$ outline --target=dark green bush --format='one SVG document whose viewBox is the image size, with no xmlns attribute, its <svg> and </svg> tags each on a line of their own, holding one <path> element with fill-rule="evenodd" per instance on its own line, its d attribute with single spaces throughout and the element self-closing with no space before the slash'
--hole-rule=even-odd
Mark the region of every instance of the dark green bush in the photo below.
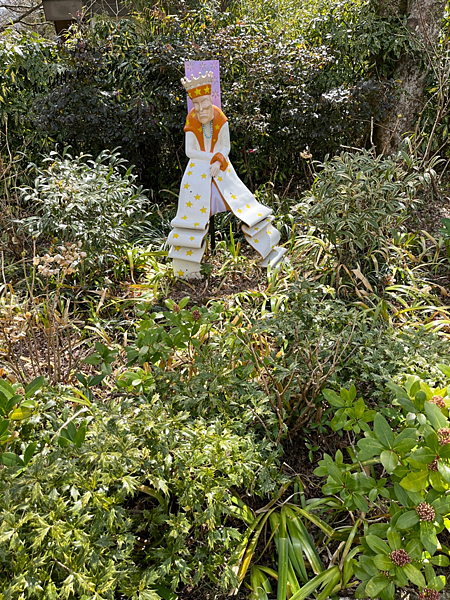
<svg viewBox="0 0 450 600">
<path fill-rule="evenodd" d="M 19 40 L 14 51 L 8 45 L 3 48 L 6 65 L 14 59 L 15 69 L 20 76 L 20 88 L 11 84 L 11 70 L 0 71 L 0 77 L 11 89 L 8 111 L 20 125 L 18 132 L 26 135 L 27 143 L 49 143 L 53 140 L 72 145 L 76 151 L 98 155 L 105 147 L 112 150 L 120 145 L 122 156 L 137 167 L 140 178 L 152 190 L 176 186 L 184 167 L 183 128 L 186 112 L 185 92 L 179 81 L 183 73 L 183 61 L 219 58 L 221 65 L 222 97 L 224 111 L 230 120 L 233 146 L 232 158 L 239 171 L 253 187 L 270 180 L 283 185 L 296 173 L 303 174 L 303 160 L 299 154 L 308 146 L 315 156 L 321 158 L 341 144 L 364 145 L 370 128 L 370 117 L 379 115 L 380 82 L 360 69 L 342 68 L 339 51 L 330 51 L 328 37 L 306 44 L 302 33 L 280 32 L 263 18 L 241 20 L 229 13 L 220 13 L 209 8 L 168 16 L 158 10 L 144 11 L 136 21 L 122 21 L 118 24 L 98 20 L 93 31 L 80 28 L 65 45 L 48 47 L 41 39 L 33 42 L 40 50 L 30 55 L 26 37 Z M 31 85 L 21 72 L 25 66 L 27 70 L 40 73 L 40 79 Z"/>
</svg>

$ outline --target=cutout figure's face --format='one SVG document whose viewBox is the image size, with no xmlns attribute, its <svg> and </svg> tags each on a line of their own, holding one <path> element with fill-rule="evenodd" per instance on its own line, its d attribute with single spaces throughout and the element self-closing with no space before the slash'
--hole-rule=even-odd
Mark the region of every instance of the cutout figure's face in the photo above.
<svg viewBox="0 0 450 600">
<path fill-rule="evenodd" d="M 193 105 L 195 113 L 200 123 L 205 124 L 209 123 L 213 118 L 214 116 L 212 100 L 210 95 L 206 95 L 193 99 Z"/>
</svg>

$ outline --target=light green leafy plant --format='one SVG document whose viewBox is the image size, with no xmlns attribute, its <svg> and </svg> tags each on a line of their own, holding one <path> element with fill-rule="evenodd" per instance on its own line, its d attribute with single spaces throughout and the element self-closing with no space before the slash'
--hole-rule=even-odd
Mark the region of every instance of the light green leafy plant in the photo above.
<svg viewBox="0 0 450 600">
<path fill-rule="evenodd" d="M 363 528 L 359 535 L 360 555 L 355 567 L 355 575 L 361 582 L 356 592 L 358 598 L 370 597 L 392 600 L 396 589 L 412 584 L 423 590 L 442 591 L 446 582 L 445 576 L 436 572 L 434 567 L 445 567 L 450 564 L 448 550 L 438 537 L 445 529 L 450 530 L 450 494 L 450 424 L 448 420 L 448 410 L 450 403 L 448 387 L 432 389 L 416 376 L 409 376 L 403 388 L 391 382 L 390 387 L 396 395 L 396 404 L 403 412 L 393 429 L 382 413 L 361 415 L 364 435 L 353 448 L 349 448 L 350 463 L 344 462 L 342 451 L 338 451 L 334 459 L 326 454 L 315 471 L 316 475 L 328 477 L 323 489 L 324 494 L 340 496 L 343 507 L 351 511 L 359 511 L 365 516 Z M 352 413 L 364 409 L 360 399 L 355 402 L 352 408 L 343 405 L 346 397 L 349 401 L 356 398 L 355 390 L 339 395 L 328 389 L 323 393 L 330 404 L 342 412 L 332 425 L 338 430 Z M 440 364 L 441 371 L 450 378 L 450 368 Z M 373 418 L 373 430 L 366 426 Z M 375 471 L 375 465 L 379 465 L 383 472 Z M 380 511 L 387 514 L 380 518 Z"/>
</svg>

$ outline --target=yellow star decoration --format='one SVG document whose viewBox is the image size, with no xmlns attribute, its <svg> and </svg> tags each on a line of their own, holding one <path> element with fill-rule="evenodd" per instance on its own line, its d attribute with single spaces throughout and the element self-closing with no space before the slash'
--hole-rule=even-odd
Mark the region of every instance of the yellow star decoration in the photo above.
<svg viewBox="0 0 450 600">
<path fill-rule="evenodd" d="M 255 228 L 255 231 L 258 231 L 259 229 L 260 228 Z"/>
<path fill-rule="evenodd" d="M 195 237 L 193 236 L 191 236 L 190 239 L 192 241 L 194 241 Z"/>
<path fill-rule="evenodd" d="M 189 126 L 190 125 L 190 121 L 188 120 L 186 120 L 186 126 Z"/>
<path fill-rule="evenodd" d="M 200 96 L 201 94 L 201 89 L 199 88 L 198 87 L 195 91 L 196 96 Z"/>
<path fill-rule="evenodd" d="M 255 243 L 259 243 L 259 240 L 255 238 L 254 242 L 255 240 Z"/>
<path fill-rule="evenodd" d="M 195 197 L 195 200 L 199 200 L 201 197 L 198 193 Z"/>
<path fill-rule="evenodd" d="M 246 204 L 246 206 L 249 210 L 251 208 L 249 204 Z"/>
<path fill-rule="evenodd" d="M 194 251 L 190 250 L 186 252 L 187 257 L 188 256 L 192 256 L 193 252 Z"/>
<path fill-rule="evenodd" d="M 187 216 L 183 216 L 182 219 L 185 220 L 187 219 Z"/>
<path fill-rule="evenodd" d="M 242 213 L 242 210 L 240 209 L 237 210 L 238 213 Z"/>
<path fill-rule="evenodd" d="M 216 140 L 214 137 L 212 140 L 213 144 Z"/>
<path fill-rule="evenodd" d="M 211 93 L 210 92 L 210 90 L 209 86 L 206 86 L 204 89 L 204 93 L 207 94 Z"/>
<path fill-rule="evenodd" d="M 257 217 L 258 216 L 260 216 L 261 218 L 262 214 L 263 213 L 258 213 Z"/>
<path fill-rule="evenodd" d="M 273 245 L 271 247 L 273 251 L 275 248 L 275 246 Z"/>
<path fill-rule="evenodd" d="M 206 207 L 202 207 L 201 211 L 202 213 L 206 213 Z"/>
<path fill-rule="evenodd" d="M 202 176 L 202 179 L 204 179 L 206 178 L 206 174 L 202 174 L 201 178 Z"/>
<path fill-rule="evenodd" d="M 173 234 L 173 238 L 176 239 L 179 237 L 179 234 Z"/>
<path fill-rule="evenodd" d="M 199 227 L 200 224 L 197 222 L 198 223 L 194 223 L 194 227 Z"/>
<path fill-rule="evenodd" d="M 192 162 L 192 164 L 191 162 L 189 166 L 192 168 L 195 166 L 195 163 Z"/>
<path fill-rule="evenodd" d="M 267 234 L 270 235 L 271 235 L 272 231 L 269 231 L 268 229 Z"/>
<path fill-rule="evenodd" d="M 176 252 L 180 251 L 180 248 L 182 247 L 178 246 L 176 248 L 175 246 L 175 251 L 178 251 Z"/>
<path fill-rule="evenodd" d="M 191 202 L 187 202 L 186 205 L 189 209 L 192 205 L 192 203 Z"/>
<path fill-rule="evenodd" d="M 201 126 L 200 128 L 199 126 L 198 130 L 200 134 L 202 131 L 203 131 Z"/>
<path fill-rule="evenodd" d="M 178 270 L 178 274 L 181 278 L 184 274 L 184 273 L 181 269 L 179 272 Z"/>
<path fill-rule="evenodd" d="M 190 186 L 187 182 L 184 186 L 184 189 L 189 189 Z"/>
<path fill-rule="evenodd" d="M 227 172 L 229 173 L 232 171 L 229 169 L 227 169 Z"/>
<path fill-rule="evenodd" d="M 231 198 L 234 200 L 236 200 L 236 196 L 233 194 L 231 194 Z"/>
<path fill-rule="evenodd" d="M 220 129 L 220 125 L 216 124 L 218 125 L 215 125 L 215 129 L 218 130 Z"/>
<path fill-rule="evenodd" d="M 224 179 L 223 178 L 219 176 L 218 179 L 219 183 L 220 182 Z"/>
<path fill-rule="evenodd" d="M 190 171 L 186 174 L 189 176 L 193 175 L 192 174 L 192 171 Z"/>
</svg>

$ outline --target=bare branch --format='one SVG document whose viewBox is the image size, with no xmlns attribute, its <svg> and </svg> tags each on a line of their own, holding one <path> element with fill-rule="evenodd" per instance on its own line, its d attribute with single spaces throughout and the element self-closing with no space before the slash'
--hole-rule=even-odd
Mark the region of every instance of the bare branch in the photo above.
<svg viewBox="0 0 450 600">
<path fill-rule="evenodd" d="M 6 29 L 6 28 L 19 23 L 23 22 L 24 19 L 30 15 L 41 9 L 43 5 L 41 1 L 40 3 L 31 7 L 17 17 L 10 19 L 6 25 L 0 26 L 0 31 Z"/>
</svg>

